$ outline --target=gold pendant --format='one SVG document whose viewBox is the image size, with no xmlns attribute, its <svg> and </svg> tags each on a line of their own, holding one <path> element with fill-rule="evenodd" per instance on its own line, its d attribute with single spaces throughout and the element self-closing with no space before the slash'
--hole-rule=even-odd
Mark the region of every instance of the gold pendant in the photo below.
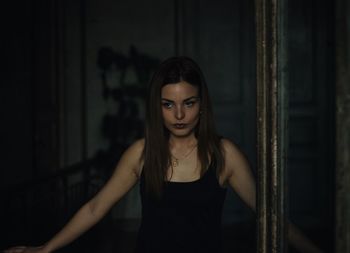
<svg viewBox="0 0 350 253">
<path fill-rule="evenodd" d="M 174 158 L 172 162 L 172 166 L 175 167 L 176 167 L 180 164 L 179 163 L 178 159 Z"/>
</svg>

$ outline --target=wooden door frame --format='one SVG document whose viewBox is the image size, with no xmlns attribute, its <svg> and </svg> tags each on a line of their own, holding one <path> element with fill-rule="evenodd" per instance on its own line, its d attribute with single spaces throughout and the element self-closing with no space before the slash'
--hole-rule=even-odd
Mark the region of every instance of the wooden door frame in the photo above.
<svg viewBox="0 0 350 253">
<path fill-rule="evenodd" d="M 258 234 L 257 251 L 262 253 L 279 252 L 286 252 L 287 248 L 285 242 L 286 232 L 284 220 L 285 220 L 285 166 L 287 135 L 287 115 L 288 115 L 286 94 L 287 79 L 283 70 L 286 63 L 286 57 L 284 27 L 286 20 L 283 14 L 285 0 L 255 0 L 256 22 L 257 64 L 257 144 L 258 164 L 257 201 L 258 227 L 257 232 Z"/>
<path fill-rule="evenodd" d="M 287 99 L 281 99 L 287 86 L 283 70 L 287 59 L 284 48 L 286 37 L 283 33 L 283 27 L 286 21 L 282 15 L 285 2 L 284 0 L 255 0 L 256 11 L 257 49 L 257 105 L 258 119 L 257 123 L 258 131 L 258 185 L 257 189 L 258 231 L 258 252 L 286 252 L 287 247 L 285 241 L 286 231 L 284 223 L 285 217 L 285 151 L 282 144 L 286 141 L 286 120 L 281 112 L 287 111 Z M 350 148 L 349 140 L 350 136 L 349 128 L 350 124 L 350 85 L 350 71 L 349 20 L 350 4 L 345 0 L 337 0 L 335 14 L 335 56 L 336 70 L 335 74 L 336 92 L 336 103 L 335 110 L 336 128 L 335 199 L 335 253 L 350 252 L 350 201 L 349 197 L 350 187 L 350 158 L 349 154 Z"/>
</svg>

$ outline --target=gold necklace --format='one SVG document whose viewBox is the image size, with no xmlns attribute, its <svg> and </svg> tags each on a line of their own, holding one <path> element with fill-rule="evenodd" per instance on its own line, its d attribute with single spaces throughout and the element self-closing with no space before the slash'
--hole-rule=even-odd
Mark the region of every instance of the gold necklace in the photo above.
<svg viewBox="0 0 350 253">
<path fill-rule="evenodd" d="M 171 153 L 172 158 L 173 158 L 171 163 L 172 165 L 172 167 L 177 167 L 179 165 L 179 161 L 180 159 L 178 158 L 176 157 L 172 154 Z M 192 149 L 186 154 L 181 158 L 182 159 L 184 159 L 188 157 L 197 146 L 198 145 L 194 145 Z"/>
</svg>

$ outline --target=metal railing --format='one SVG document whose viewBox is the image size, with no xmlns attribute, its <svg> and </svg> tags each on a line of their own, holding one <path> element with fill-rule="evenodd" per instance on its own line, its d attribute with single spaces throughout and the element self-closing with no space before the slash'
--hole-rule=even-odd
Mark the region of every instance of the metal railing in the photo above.
<svg viewBox="0 0 350 253">
<path fill-rule="evenodd" d="M 46 240 L 56 232 L 79 207 L 96 193 L 103 183 L 103 179 L 96 171 L 92 165 L 92 161 L 90 160 L 61 170 L 55 174 L 32 180 L 11 187 L 1 188 L 0 193 L 1 206 L 0 209 L 0 231 L 2 235 L 0 242 L 0 250 L 12 245 L 23 244 L 39 244 Z"/>
</svg>

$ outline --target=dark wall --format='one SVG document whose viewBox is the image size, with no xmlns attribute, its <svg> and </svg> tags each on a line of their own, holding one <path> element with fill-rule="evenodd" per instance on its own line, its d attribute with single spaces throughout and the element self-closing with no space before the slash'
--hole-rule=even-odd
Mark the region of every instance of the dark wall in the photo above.
<svg viewBox="0 0 350 253">
<path fill-rule="evenodd" d="M 334 36 L 335 21 L 334 16 L 334 3 L 330 1 L 297 1 L 288 1 L 288 24 L 287 28 L 288 46 L 289 122 L 288 179 L 288 207 L 290 219 L 300 227 L 309 232 L 309 236 L 317 238 L 319 245 L 331 252 L 334 246 L 333 242 L 334 220 L 335 144 L 335 123 L 334 119 L 335 109 L 335 70 L 334 53 L 335 49 Z"/>
<path fill-rule="evenodd" d="M 291 216 L 305 226 L 333 227 L 333 197 L 334 191 L 333 187 L 335 166 L 334 161 L 334 111 L 335 82 L 334 73 L 335 66 L 334 59 L 334 4 L 328 1 L 318 1 L 316 5 L 311 1 L 288 1 L 288 51 L 289 69 L 288 73 L 289 93 L 289 142 L 288 159 L 289 181 L 289 206 Z"/>
<path fill-rule="evenodd" d="M 15 4 L 6 3 L 6 8 L 2 8 L 2 17 L 9 17 L 6 23 L 2 23 L 1 48 L 3 57 L 1 74 L 1 100 L 2 130 L 1 137 L 2 155 L 1 153 L 2 160 L 0 181 L 1 185 L 6 185 L 17 182 L 31 177 L 34 169 L 33 148 L 33 96 L 32 92 L 33 76 L 32 62 L 34 58 L 32 49 L 33 47 L 33 25 L 32 21 L 33 15 L 31 2 L 25 2 L 22 9 Z"/>
</svg>

